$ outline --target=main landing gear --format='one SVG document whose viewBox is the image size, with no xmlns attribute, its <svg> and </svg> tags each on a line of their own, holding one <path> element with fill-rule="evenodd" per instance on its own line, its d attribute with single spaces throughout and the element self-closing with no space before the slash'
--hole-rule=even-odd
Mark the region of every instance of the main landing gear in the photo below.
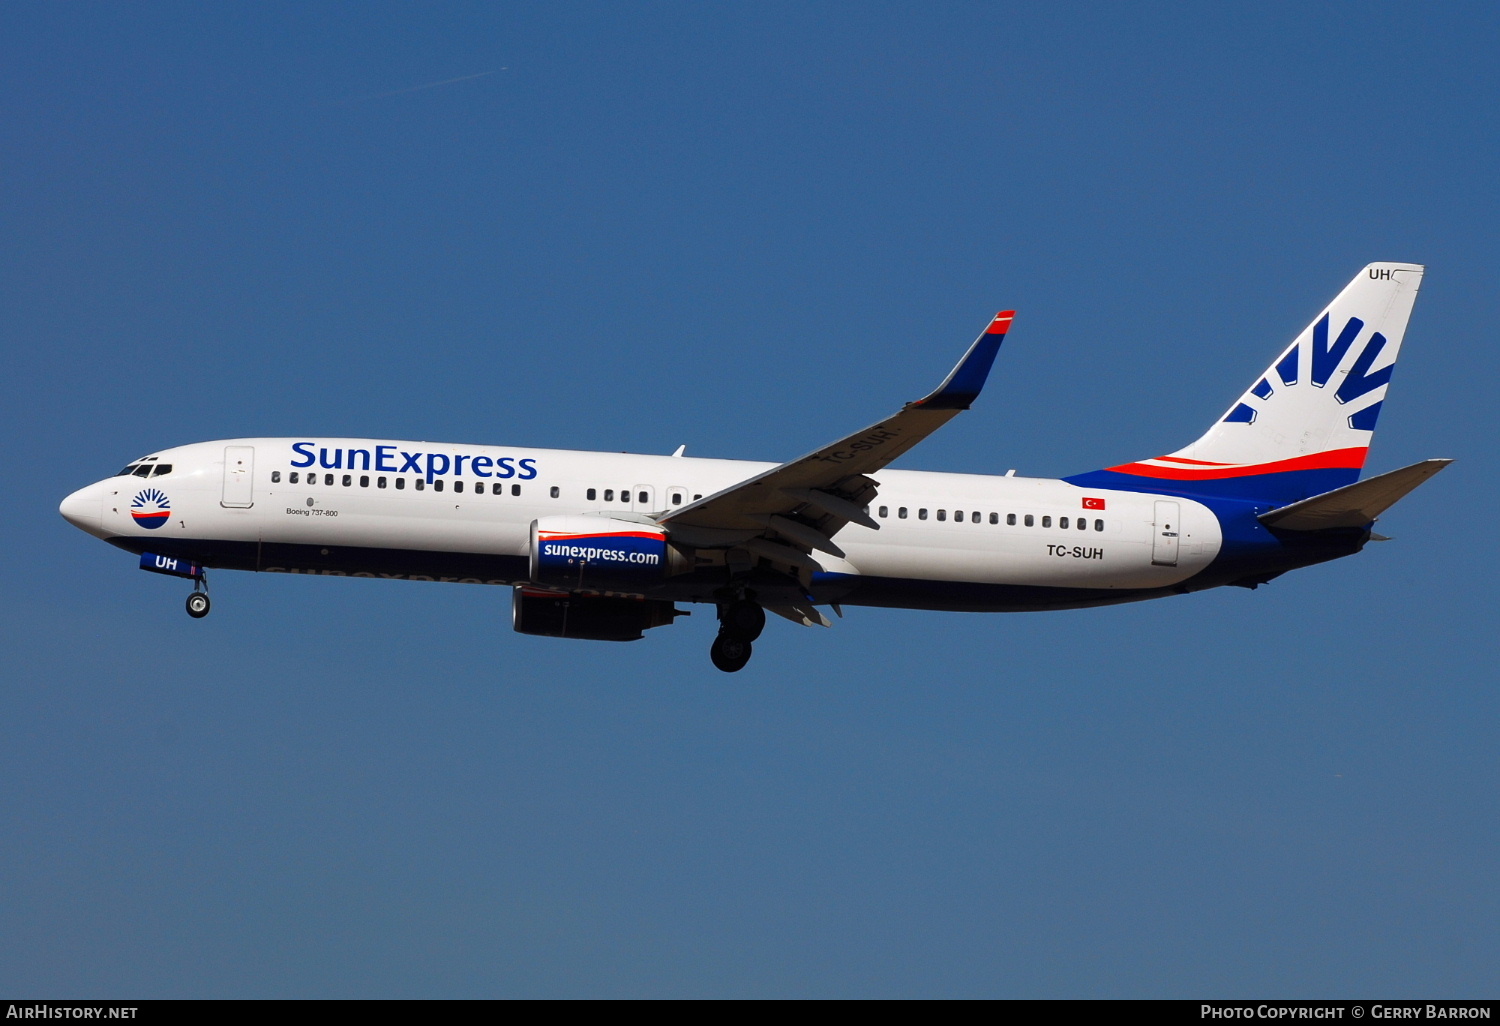
<svg viewBox="0 0 1500 1026">
<path fill-rule="evenodd" d="M 735 672 L 743 668 L 751 658 L 753 641 L 759 637 L 765 625 L 765 613 L 761 606 L 752 600 L 739 596 L 722 602 L 718 605 L 719 632 L 710 650 L 711 661 L 723 672 Z"/>
<path fill-rule="evenodd" d="M 202 618 L 209 614 L 211 606 L 206 583 L 206 575 L 201 575 L 194 579 L 194 590 L 188 597 L 186 601 L 186 610 L 189 616 L 195 618 Z"/>
</svg>

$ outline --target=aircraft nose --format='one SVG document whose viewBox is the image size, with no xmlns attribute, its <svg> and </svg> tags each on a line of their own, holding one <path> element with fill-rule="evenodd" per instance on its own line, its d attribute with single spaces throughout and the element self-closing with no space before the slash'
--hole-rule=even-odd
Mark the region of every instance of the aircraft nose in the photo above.
<svg viewBox="0 0 1500 1026">
<path fill-rule="evenodd" d="M 71 524 L 91 534 L 100 534 L 102 530 L 102 513 L 103 491 L 101 484 L 95 483 L 72 493 L 60 502 L 59 512 Z"/>
</svg>

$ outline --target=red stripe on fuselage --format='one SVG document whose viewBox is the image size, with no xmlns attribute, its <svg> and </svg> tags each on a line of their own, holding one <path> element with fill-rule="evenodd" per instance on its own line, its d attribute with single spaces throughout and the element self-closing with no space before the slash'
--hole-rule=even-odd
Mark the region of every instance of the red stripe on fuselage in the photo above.
<svg viewBox="0 0 1500 1026">
<path fill-rule="evenodd" d="M 1110 471 L 1137 476 L 1179 480 L 1200 480 L 1262 475 L 1305 470 L 1333 469 L 1337 468 L 1360 469 L 1364 463 L 1369 449 L 1363 447 L 1327 451 L 1270 463 L 1233 467 L 1220 465 L 1189 468 L 1163 467 L 1134 463 L 1105 468 Z"/>
<path fill-rule="evenodd" d="M 641 538 L 655 540 L 659 540 L 664 537 L 664 533 L 638 532 L 618 532 L 582 535 L 567 533 L 559 533 L 539 532 L 539 538 L 546 540 L 566 540 L 570 541 L 599 540 L 619 538 Z"/>
</svg>

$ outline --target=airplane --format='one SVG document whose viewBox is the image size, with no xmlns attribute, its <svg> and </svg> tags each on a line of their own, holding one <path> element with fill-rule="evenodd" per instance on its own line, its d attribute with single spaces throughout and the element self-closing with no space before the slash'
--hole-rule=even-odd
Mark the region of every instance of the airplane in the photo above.
<svg viewBox="0 0 1500 1026">
<path fill-rule="evenodd" d="M 628 642 L 687 613 L 676 604 L 713 604 L 719 624 L 710 657 L 726 673 L 745 667 L 770 612 L 802 625 L 832 626 L 823 609 L 868 606 L 959 611 L 1069 610 L 1178 595 L 1226 585 L 1255 588 L 1288 571 L 1361 552 L 1379 515 L 1452 461 L 1433 459 L 1359 480 L 1424 269 L 1418 264 L 1379 262 L 1364 268 L 1200 438 L 1176 452 L 1056 479 L 893 470 L 888 466 L 975 402 L 1010 327 L 1015 311 L 997 314 L 938 388 L 886 418 L 796 459 L 780 464 L 670 456 L 353 438 L 245 438 L 196 443 L 157 451 L 64 498 L 59 512 L 81 530 L 139 556 L 139 568 L 193 581 L 186 608 L 193 618 L 208 614 L 207 569 L 510 586 L 513 628 L 528 635 Z"/>
</svg>

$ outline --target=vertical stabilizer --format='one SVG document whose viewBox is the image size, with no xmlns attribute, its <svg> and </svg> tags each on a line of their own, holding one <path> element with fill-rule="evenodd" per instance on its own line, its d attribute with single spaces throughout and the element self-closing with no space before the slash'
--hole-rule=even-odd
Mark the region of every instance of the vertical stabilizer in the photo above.
<svg viewBox="0 0 1500 1026">
<path fill-rule="evenodd" d="M 1291 502 L 1355 482 L 1363 466 L 1423 273 L 1422 265 L 1384 262 L 1368 264 L 1199 440 L 1170 454 L 1080 475 L 1067 480 L 1090 486 Z"/>
</svg>

